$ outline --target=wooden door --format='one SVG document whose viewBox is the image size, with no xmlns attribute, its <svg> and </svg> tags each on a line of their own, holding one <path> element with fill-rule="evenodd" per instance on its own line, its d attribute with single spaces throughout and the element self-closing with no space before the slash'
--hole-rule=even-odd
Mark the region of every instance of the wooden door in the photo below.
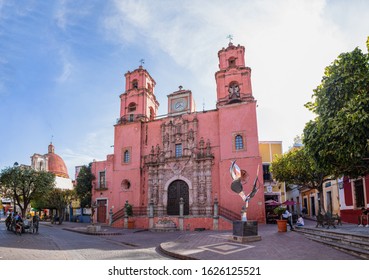
<svg viewBox="0 0 369 280">
<path fill-rule="evenodd" d="M 97 203 L 97 222 L 100 223 L 106 223 L 107 203 L 107 200 L 98 200 Z"/>
<path fill-rule="evenodd" d="M 189 213 L 189 188 L 187 184 L 183 181 L 181 180 L 177 180 L 172 182 L 168 188 L 168 193 L 167 214 L 170 215 L 179 215 L 180 203 L 180 198 L 183 198 L 184 206 L 184 215 L 188 215 Z"/>
</svg>

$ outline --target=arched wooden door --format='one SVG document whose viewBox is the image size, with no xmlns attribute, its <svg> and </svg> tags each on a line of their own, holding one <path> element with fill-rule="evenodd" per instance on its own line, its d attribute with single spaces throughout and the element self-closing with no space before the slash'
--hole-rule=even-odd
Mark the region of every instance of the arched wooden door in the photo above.
<svg viewBox="0 0 369 280">
<path fill-rule="evenodd" d="M 168 190 L 167 210 L 167 214 L 170 215 L 179 215 L 180 202 L 180 198 L 183 198 L 184 204 L 184 215 L 188 215 L 189 213 L 189 188 L 186 182 L 185 182 L 181 180 L 175 180 L 169 185 Z"/>
</svg>

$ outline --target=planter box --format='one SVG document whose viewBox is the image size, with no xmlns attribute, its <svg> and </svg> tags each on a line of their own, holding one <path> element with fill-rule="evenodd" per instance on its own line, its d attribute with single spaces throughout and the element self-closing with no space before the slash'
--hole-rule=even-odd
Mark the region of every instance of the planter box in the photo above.
<svg viewBox="0 0 369 280">
<path fill-rule="evenodd" d="M 287 220 L 277 220 L 278 232 L 287 232 Z"/>
</svg>

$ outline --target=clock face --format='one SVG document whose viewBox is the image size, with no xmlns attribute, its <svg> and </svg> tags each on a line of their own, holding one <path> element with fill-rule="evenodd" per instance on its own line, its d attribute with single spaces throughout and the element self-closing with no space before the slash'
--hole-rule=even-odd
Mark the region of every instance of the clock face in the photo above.
<svg viewBox="0 0 369 280">
<path fill-rule="evenodd" d="M 184 99 L 180 99 L 175 101 L 174 102 L 173 109 L 176 111 L 181 111 L 185 109 L 186 109 L 186 101 Z"/>
</svg>

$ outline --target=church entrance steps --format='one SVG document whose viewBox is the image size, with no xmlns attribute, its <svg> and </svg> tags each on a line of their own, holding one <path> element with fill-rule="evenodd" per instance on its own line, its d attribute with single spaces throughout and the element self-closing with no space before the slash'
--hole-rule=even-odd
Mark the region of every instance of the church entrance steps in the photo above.
<svg viewBox="0 0 369 280">
<path fill-rule="evenodd" d="M 359 257 L 363 259 L 369 259 L 369 235 L 365 235 L 352 233 L 347 233 L 339 230 L 331 229 L 326 229 L 303 227 L 300 228 L 296 227 L 295 231 L 304 235 L 311 240 L 322 243 L 329 246 L 355 256 Z"/>
</svg>

